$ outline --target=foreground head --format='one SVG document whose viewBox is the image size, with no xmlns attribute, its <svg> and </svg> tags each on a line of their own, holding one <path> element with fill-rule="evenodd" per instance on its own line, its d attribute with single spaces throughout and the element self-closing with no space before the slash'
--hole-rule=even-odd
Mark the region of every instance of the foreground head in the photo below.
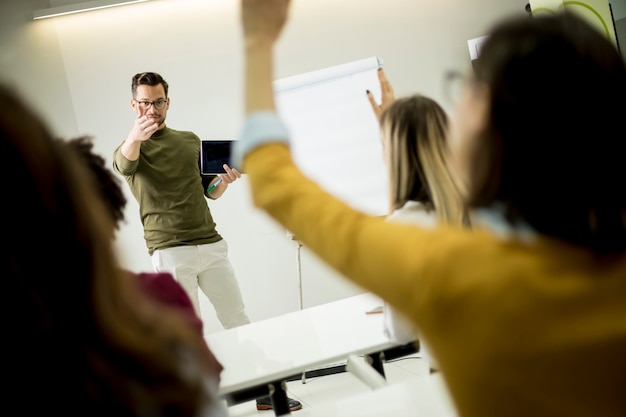
<svg viewBox="0 0 626 417">
<path fill-rule="evenodd" d="M 73 372 L 72 363 L 85 355 L 84 349 L 93 342 L 102 323 L 100 314 L 108 300 L 116 294 L 119 282 L 115 277 L 119 275 L 111 246 L 113 224 L 98 195 L 93 191 L 91 177 L 74 153 L 52 137 L 46 126 L 17 95 L 8 89 L 0 86 L 0 149 L 4 158 L 12 163 L 2 165 L 3 177 L 7 179 L 4 190 L 14 203 L 6 205 L 3 212 L 7 220 L 3 232 L 8 244 L 3 252 L 3 265 L 7 272 L 4 291 L 11 299 L 12 312 L 7 331 L 16 343 L 9 343 L 10 357 L 19 363 L 26 361 L 38 372 L 37 380 L 55 385 L 46 375 L 61 371 L 59 364 L 72 357 L 66 364 L 67 373 Z M 32 389 L 33 377 L 19 368 L 10 378 L 15 389 Z M 81 337 L 83 343 L 65 343 Z"/>
<path fill-rule="evenodd" d="M 22 289 L 11 295 L 25 297 L 15 307 L 24 309 L 23 319 L 31 320 L 29 331 L 34 334 L 37 327 L 44 329 L 57 314 L 68 314 L 66 327 L 77 321 L 76 309 L 84 309 L 84 313 L 90 314 L 93 287 L 99 278 L 115 269 L 115 260 L 110 247 L 113 227 L 110 218 L 93 189 L 90 175 L 73 152 L 54 139 L 41 120 L 10 90 L 0 87 L 0 146 L 3 156 L 11 164 L 3 164 L 4 178 L 10 179 L 5 185 L 5 190 L 15 203 L 5 206 L 6 226 L 4 234 L 10 244 L 5 251 L 5 265 L 12 277 L 5 284 L 17 285 Z M 45 245 L 45 262 L 33 256 L 33 243 Z M 50 273 L 63 275 L 62 281 L 50 280 Z"/>
<path fill-rule="evenodd" d="M 591 248 L 598 253 L 619 252 L 626 249 L 626 178 L 623 163 L 626 152 L 622 119 L 626 113 L 626 66 L 615 45 L 603 34 L 575 14 L 561 12 L 554 15 L 522 16 L 505 21 L 493 28 L 482 47 L 470 81 L 457 106 L 452 130 L 451 141 L 456 167 L 469 186 L 468 203 L 472 208 L 501 206 L 509 222 L 523 221 L 539 233 Z"/>
<path fill-rule="evenodd" d="M 68 145 L 74 149 L 87 165 L 90 171 L 95 177 L 95 181 L 100 195 L 104 196 L 104 204 L 112 216 L 116 226 L 119 230 L 120 223 L 125 219 L 124 211 L 127 201 L 120 184 L 121 180 L 107 167 L 105 159 L 100 155 L 93 151 L 93 138 L 88 136 L 81 136 L 67 141 Z"/>
<path fill-rule="evenodd" d="M 439 219 L 447 223 L 460 223 L 462 214 L 460 196 L 449 169 L 449 148 L 446 140 L 448 127 L 447 115 L 440 105 L 430 98 L 420 95 L 414 95 L 395 100 L 383 112 L 380 117 L 380 123 L 383 140 L 383 145 L 389 176 L 391 193 L 390 200 L 392 210 L 399 209 L 408 201 L 417 201 L 435 210 Z"/>
<path fill-rule="evenodd" d="M 6 220 L 3 232 L 8 244 L 2 252 L 5 275 L 3 290 L 10 301 L 10 315 L 5 322 L 5 332 L 11 341 L 5 345 L 5 352 L 11 360 L 4 373 L 11 384 L 7 398 L 29 415 L 60 411 L 78 415 L 107 416 L 111 415 L 138 416 L 171 409 L 173 415 L 196 415 L 200 406 L 218 403 L 207 395 L 203 371 L 211 366 L 204 341 L 182 316 L 153 303 L 143 295 L 118 264 L 113 251 L 114 221 L 96 187 L 93 175 L 73 148 L 54 138 L 39 117 L 12 91 L 0 85 L 0 153 L 11 163 L 2 164 L 3 177 L 7 179 L 4 190 L 12 201 L 2 209 Z M 37 401 L 22 402 L 25 392 L 37 392 Z M 181 371 L 181 359 L 190 359 L 188 369 Z"/>
<path fill-rule="evenodd" d="M 131 107 L 137 114 L 140 117 L 145 115 L 157 122 L 160 127 L 165 121 L 170 102 L 168 94 L 169 85 L 160 74 L 153 72 L 144 72 L 133 75 L 131 86 L 132 97 L 131 102 Z"/>
</svg>

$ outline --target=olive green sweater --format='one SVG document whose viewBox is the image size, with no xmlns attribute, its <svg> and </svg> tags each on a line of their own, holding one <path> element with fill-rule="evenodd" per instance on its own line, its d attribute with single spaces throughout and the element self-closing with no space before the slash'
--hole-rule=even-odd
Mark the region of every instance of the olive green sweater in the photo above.
<svg viewBox="0 0 626 417">
<path fill-rule="evenodd" d="M 154 250 L 185 245 L 196 245 L 216 242 L 223 239 L 218 233 L 204 194 L 205 190 L 199 168 L 200 138 L 192 132 L 174 130 L 166 127 L 155 132 L 151 138 L 141 144 L 140 157 L 135 161 L 129 161 L 121 152 L 121 144 L 115 150 L 113 156 L 113 167 L 115 171 L 124 176 L 139 206 L 141 220 L 143 225 L 145 242 L 151 256 Z"/>
</svg>

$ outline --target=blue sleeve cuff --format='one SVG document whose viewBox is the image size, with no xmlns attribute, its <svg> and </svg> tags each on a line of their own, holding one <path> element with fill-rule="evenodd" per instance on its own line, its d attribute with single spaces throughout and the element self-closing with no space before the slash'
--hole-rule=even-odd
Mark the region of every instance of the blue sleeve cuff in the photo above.
<svg viewBox="0 0 626 417">
<path fill-rule="evenodd" d="M 286 127 L 277 114 L 273 111 L 262 111 L 249 114 L 242 129 L 239 140 L 233 142 L 232 148 L 231 163 L 240 171 L 242 167 L 243 157 L 252 150 L 259 146 L 269 142 L 283 142 L 289 145 L 289 134 Z"/>
</svg>

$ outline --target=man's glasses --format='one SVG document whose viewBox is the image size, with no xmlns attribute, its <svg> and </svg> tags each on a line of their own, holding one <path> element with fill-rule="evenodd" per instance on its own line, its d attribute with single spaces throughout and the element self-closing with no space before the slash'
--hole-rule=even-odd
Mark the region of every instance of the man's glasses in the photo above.
<svg viewBox="0 0 626 417">
<path fill-rule="evenodd" d="M 159 110 L 163 109 L 166 105 L 167 104 L 167 100 L 160 99 L 155 101 L 142 101 L 134 99 L 133 99 L 139 106 L 141 108 L 144 110 L 148 110 L 152 105 L 157 109 Z"/>
</svg>

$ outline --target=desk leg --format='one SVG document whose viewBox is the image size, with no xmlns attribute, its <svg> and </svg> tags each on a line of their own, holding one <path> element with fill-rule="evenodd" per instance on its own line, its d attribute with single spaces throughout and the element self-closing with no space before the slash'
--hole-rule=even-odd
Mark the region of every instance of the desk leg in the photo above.
<svg viewBox="0 0 626 417">
<path fill-rule="evenodd" d="M 386 378 L 384 370 L 383 363 L 384 352 L 377 352 L 377 353 L 365 355 L 365 357 L 369 364 L 378 372 L 385 378 Z"/>
<path fill-rule="evenodd" d="M 269 384 L 269 391 L 275 413 L 276 416 L 291 415 L 289 407 L 285 381 L 277 381 Z"/>
</svg>

